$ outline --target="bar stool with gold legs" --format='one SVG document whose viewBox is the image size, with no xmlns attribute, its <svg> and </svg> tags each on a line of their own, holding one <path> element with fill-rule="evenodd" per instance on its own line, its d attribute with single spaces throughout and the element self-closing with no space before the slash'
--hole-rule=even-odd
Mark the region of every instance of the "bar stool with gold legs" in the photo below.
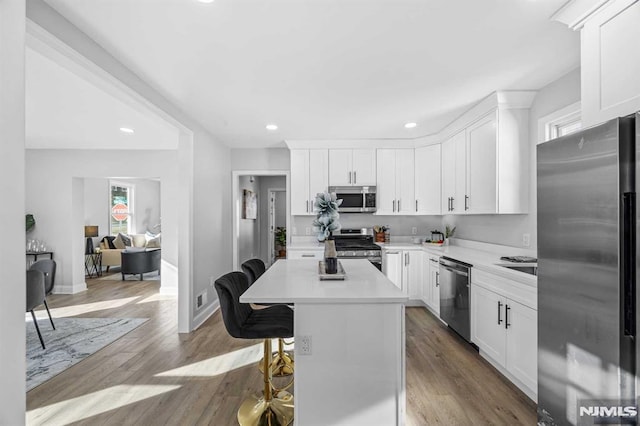
<svg viewBox="0 0 640 426">
<path fill-rule="evenodd" d="M 293 353 L 284 350 L 285 343 L 282 339 L 278 339 L 278 350 L 272 353 L 271 371 L 273 376 L 280 377 L 291 375 L 294 371 L 294 362 Z M 255 258 L 245 261 L 241 266 L 243 271 L 247 277 L 249 286 L 250 286 L 265 272 L 266 268 L 264 262 L 260 259 Z M 255 309 L 263 309 L 264 307 L 273 306 L 269 304 L 263 305 L 251 305 Z M 258 365 L 259 371 L 263 371 L 264 360 L 261 360 Z"/>
<path fill-rule="evenodd" d="M 240 303 L 239 298 L 249 287 L 247 277 L 242 272 L 231 272 L 215 280 L 215 288 L 219 298 L 222 315 L 225 326 L 230 335 L 237 338 L 252 339 L 264 339 L 263 348 L 264 355 L 263 364 L 263 376 L 264 388 L 262 397 L 254 396 L 245 399 L 238 410 L 237 418 L 240 426 L 262 426 L 289 425 L 293 420 L 294 404 L 293 395 L 286 391 L 291 383 L 281 390 L 277 388 L 274 392 L 271 381 L 272 375 L 269 366 L 272 362 L 271 355 L 271 338 L 289 338 L 293 336 L 293 311 L 285 305 L 276 305 L 254 311 L 248 304 Z"/>
</svg>

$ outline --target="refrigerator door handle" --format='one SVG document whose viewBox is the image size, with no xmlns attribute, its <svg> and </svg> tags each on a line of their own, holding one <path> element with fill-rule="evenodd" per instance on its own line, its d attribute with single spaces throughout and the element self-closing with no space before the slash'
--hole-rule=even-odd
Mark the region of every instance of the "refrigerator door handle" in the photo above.
<svg viewBox="0 0 640 426">
<path fill-rule="evenodd" d="M 636 312 L 635 305 L 636 291 L 635 286 L 636 268 L 635 264 L 636 256 L 636 250 L 635 219 L 636 217 L 635 192 L 627 192 L 623 194 L 623 224 L 622 234 L 624 237 L 622 259 L 623 265 L 622 269 L 623 305 L 623 319 L 624 335 L 634 337 L 636 333 Z"/>
</svg>

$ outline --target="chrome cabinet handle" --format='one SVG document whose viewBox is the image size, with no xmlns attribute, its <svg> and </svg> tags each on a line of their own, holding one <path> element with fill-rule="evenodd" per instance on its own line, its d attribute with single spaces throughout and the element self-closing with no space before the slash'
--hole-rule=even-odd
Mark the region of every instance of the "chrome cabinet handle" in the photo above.
<svg viewBox="0 0 640 426">
<path fill-rule="evenodd" d="M 396 201 L 394 199 L 393 202 L 393 212 L 395 212 L 396 211 L 395 206 Z"/>
<path fill-rule="evenodd" d="M 405 258 L 405 266 L 409 264 L 409 253 L 407 252 L 404 254 Z"/>
<path fill-rule="evenodd" d="M 417 198 L 415 202 L 416 206 L 416 212 L 418 212 L 418 202 Z"/>
<path fill-rule="evenodd" d="M 468 204 L 469 196 L 467 195 L 465 195 L 465 211 L 469 210 Z"/>
<path fill-rule="evenodd" d="M 436 272 L 436 284 L 435 284 L 437 288 L 439 285 L 439 274 L 440 276 L 439 272 Z"/>
<path fill-rule="evenodd" d="M 401 210 L 400 204 L 401 200 L 398 200 L 397 205 L 398 205 L 397 207 L 397 211 L 400 212 Z"/>
<path fill-rule="evenodd" d="M 389 251 L 385 254 L 399 254 L 399 252 L 397 251 Z"/>
<path fill-rule="evenodd" d="M 451 211 L 452 211 L 456 210 L 454 208 L 454 197 L 451 197 Z"/>
<path fill-rule="evenodd" d="M 355 170 L 353 173 L 353 183 L 356 184 L 357 182 L 357 173 Z"/>
<path fill-rule="evenodd" d="M 499 300 L 498 302 L 498 325 L 500 325 L 502 321 L 501 316 L 501 310 L 502 304 Z"/>
<path fill-rule="evenodd" d="M 300 257 L 306 258 L 315 257 L 315 255 L 313 254 L 302 254 L 302 256 Z"/>
</svg>

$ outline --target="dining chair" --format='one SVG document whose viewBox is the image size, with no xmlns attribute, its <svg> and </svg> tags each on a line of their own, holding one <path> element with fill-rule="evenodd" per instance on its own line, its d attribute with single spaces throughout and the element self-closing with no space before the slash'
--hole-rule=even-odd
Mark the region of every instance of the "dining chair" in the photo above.
<svg viewBox="0 0 640 426">
<path fill-rule="evenodd" d="M 35 327 L 43 349 L 46 349 L 44 341 L 35 315 L 33 310 L 40 305 L 44 304 L 48 314 L 53 329 L 55 330 L 55 326 L 53 321 L 46 301 L 45 292 L 45 274 L 38 270 L 30 270 L 27 271 L 26 282 L 26 311 L 31 313 Z"/>
<path fill-rule="evenodd" d="M 54 286 L 56 270 L 56 262 L 51 259 L 44 259 L 33 263 L 29 270 L 38 270 L 44 273 L 45 277 L 45 296 L 51 293 Z"/>
</svg>

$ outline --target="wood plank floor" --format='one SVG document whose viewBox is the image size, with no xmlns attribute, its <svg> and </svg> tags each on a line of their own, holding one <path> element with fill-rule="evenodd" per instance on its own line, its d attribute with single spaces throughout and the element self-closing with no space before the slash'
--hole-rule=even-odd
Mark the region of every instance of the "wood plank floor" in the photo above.
<svg viewBox="0 0 640 426">
<path fill-rule="evenodd" d="M 182 335 L 177 334 L 177 304 L 175 298 L 159 295 L 159 281 L 145 281 L 89 280 L 87 292 L 76 295 L 53 295 L 48 299 L 54 317 L 127 317 L 150 318 L 146 323 L 100 351 L 27 393 L 27 425 L 158 425 L 234 425 L 237 408 L 245 397 L 261 390 L 261 377 L 254 364 L 261 356 L 261 342 L 236 339 L 227 336 L 219 311 L 194 333 Z M 422 308 L 407 308 L 406 326 L 407 334 L 407 425 L 414 426 L 437 424 L 448 425 L 536 425 L 535 404 L 499 374 L 468 345 Z"/>
</svg>

